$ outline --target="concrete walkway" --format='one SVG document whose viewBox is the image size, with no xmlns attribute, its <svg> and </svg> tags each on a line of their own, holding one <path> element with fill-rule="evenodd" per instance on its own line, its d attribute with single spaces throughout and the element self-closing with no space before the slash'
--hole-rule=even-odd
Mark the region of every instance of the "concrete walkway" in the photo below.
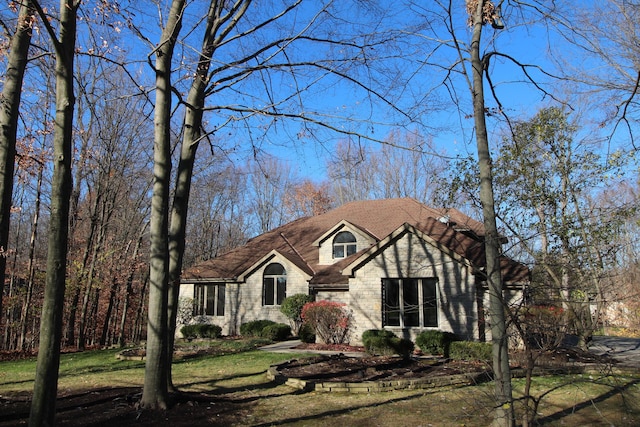
<svg viewBox="0 0 640 427">
<path fill-rule="evenodd" d="M 365 356 L 365 353 L 361 352 L 328 351 L 322 350 L 299 349 L 295 348 L 303 343 L 299 340 L 290 340 L 288 341 L 276 342 L 276 343 L 260 347 L 260 350 L 278 353 L 309 353 L 330 355 L 335 354 L 343 354 L 350 357 L 361 357 Z"/>
</svg>

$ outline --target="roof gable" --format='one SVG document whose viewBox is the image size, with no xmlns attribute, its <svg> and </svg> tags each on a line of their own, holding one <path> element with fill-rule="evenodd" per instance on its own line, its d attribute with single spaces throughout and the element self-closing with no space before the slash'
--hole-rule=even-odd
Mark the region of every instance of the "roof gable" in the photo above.
<svg viewBox="0 0 640 427">
<path fill-rule="evenodd" d="M 330 228 L 327 232 L 323 234 L 317 239 L 313 243 L 314 246 L 319 246 L 325 242 L 330 239 L 336 234 L 341 231 L 349 230 L 356 230 L 361 233 L 368 236 L 372 239 L 377 240 L 381 240 L 376 236 L 374 235 L 365 228 L 363 228 L 346 220 L 342 220 L 334 226 Z"/>
<path fill-rule="evenodd" d="M 379 242 L 371 247 L 367 250 L 361 252 L 358 257 L 352 260 L 342 271 L 342 275 L 353 276 L 354 272 L 378 254 L 386 249 L 407 233 L 411 233 L 415 235 L 432 246 L 445 253 L 459 262 L 472 266 L 471 262 L 465 255 L 467 250 L 474 251 L 478 249 L 471 247 L 463 248 L 463 245 L 456 245 L 449 247 L 444 245 L 423 230 L 432 229 L 434 228 L 439 229 L 435 235 L 458 234 L 453 231 L 437 220 L 431 220 L 429 226 L 414 226 L 408 223 L 403 224 Z M 460 239 L 467 241 L 467 246 L 470 239 Z"/>
</svg>

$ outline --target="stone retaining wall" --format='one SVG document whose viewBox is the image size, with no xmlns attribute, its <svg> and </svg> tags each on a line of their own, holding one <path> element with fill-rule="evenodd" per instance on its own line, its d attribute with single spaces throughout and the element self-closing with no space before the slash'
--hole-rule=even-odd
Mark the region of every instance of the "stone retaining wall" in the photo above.
<svg viewBox="0 0 640 427">
<path fill-rule="evenodd" d="M 270 380 L 296 388 L 305 391 L 334 392 L 361 393 L 381 392 L 408 389 L 424 389 L 454 385 L 471 385 L 490 380 L 489 375 L 485 372 L 480 373 L 476 372 L 473 373 L 399 380 L 364 381 L 360 382 L 330 382 L 324 381 L 304 380 L 296 378 L 288 378 L 279 372 L 279 367 L 290 362 L 283 362 L 285 363 L 271 366 L 267 372 L 267 376 Z"/>
</svg>

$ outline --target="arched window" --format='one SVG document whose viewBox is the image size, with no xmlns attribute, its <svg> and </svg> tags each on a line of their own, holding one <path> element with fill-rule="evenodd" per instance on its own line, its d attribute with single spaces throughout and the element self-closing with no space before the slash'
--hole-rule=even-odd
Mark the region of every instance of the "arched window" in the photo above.
<svg viewBox="0 0 640 427">
<path fill-rule="evenodd" d="M 356 253 L 356 238 L 352 233 L 345 231 L 338 233 L 335 237 L 333 241 L 333 258 L 344 258 L 353 254 Z"/>
<path fill-rule="evenodd" d="M 263 305 L 267 306 L 280 305 L 286 296 L 286 270 L 280 263 L 271 263 L 265 269 L 263 275 Z"/>
</svg>

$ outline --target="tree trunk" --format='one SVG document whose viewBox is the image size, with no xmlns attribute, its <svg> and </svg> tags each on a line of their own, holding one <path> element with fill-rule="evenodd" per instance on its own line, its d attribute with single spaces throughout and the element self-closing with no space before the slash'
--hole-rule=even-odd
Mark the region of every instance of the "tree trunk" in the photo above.
<svg viewBox="0 0 640 427">
<path fill-rule="evenodd" d="M 149 281 L 149 274 L 147 273 L 144 278 L 140 292 L 140 299 L 138 307 L 136 313 L 135 321 L 134 321 L 132 337 L 133 342 L 137 344 L 141 341 L 143 328 L 142 329 L 143 320 L 145 313 L 145 303 L 148 283 Z"/>
<path fill-rule="evenodd" d="M 483 25 L 483 8 L 485 1 L 479 1 L 473 16 L 473 30 L 471 46 L 471 61 L 473 88 L 474 123 L 476 134 L 480 179 L 480 199 L 482 204 L 485 230 L 486 272 L 489 296 L 490 327 L 492 336 L 493 354 L 493 367 L 495 378 L 495 402 L 494 425 L 503 426 L 513 426 L 515 422 L 509 362 L 504 300 L 502 289 L 502 280 L 500 266 L 500 245 L 495 212 L 491 160 L 486 125 L 483 77 L 484 79 L 485 66 L 480 54 L 480 44 Z"/>
<path fill-rule="evenodd" d="M 105 314 L 105 318 L 103 324 L 102 331 L 99 342 L 100 346 L 104 346 L 107 345 L 107 341 L 112 313 L 114 309 L 117 290 L 119 284 L 116 275 L 112 279 L 112 283 L 109 292 L 109 297 Z"/>
<path fill-rule="evenodd" d="M 164 409 L 168 407 L 168 389 L 167 378 L 168 360 L 166 339 L 168 332 L 168 269 L 169 265 L 168 242 L 169 188 L 171 173 L 171 135 L 170 128 L 171 106 L 171 65 L 175 45 L 182 23 L 185 0 L 172 0 L 167 23 L 155 52 L 156 56 L 156 100 L 154 116 L 154 171 L 150 225 L 150 278 L 145 376 L 141 405 L 143 408 Z"/>
<path fill-rule="evenodd" d="M 137 259 L 143 239 L 144 232 L 148 226 L 145 225 L 141 231 L 132 256 L 132 260 L 130 270 L 126 282 L 126 287 L 125 296 L 123 304 L 122 315 L 119 328 L 118 341 L 118 345 L 122 347 L 125 343 L 125 329 L 127 317 L 127 313 L 129 309 L 131 295 L 133 292 L 133 281 L 136 269 Z M 141 300 L 145 300 L 144 299 L 141 295 Z"/>
<path fill-rule="evenodd" d="M 52 179 L 51 208 L 44 298 L 41 318 L 39 347 L 33 396 L 29 421 L 29 426 L 55 425 L 55 416 L 63 315 L 68 238 L 69 209 L 70 195 L 72 188 L 71 164 L 73 121 L 73 113 L 75 101 L 73 83 L 73 66 L 75 46 L 77 10 L 79 5 L 72 0 L 61 0 L 59 13 L 60 21 L 59 25 L 60 39 L 56 38 L 48 20 L 49 16 L 37 5 L 39 15 L 52 38 L 56 55 L 56 114 L 54 124 L 54 167 Z"/>
<path fill-rule="evenodd" d="M 36 197 L 29 248 L 28 275 L 25 299 L 21 314 L 21 330 L 19 342 L 19 348 L 26 351 L 25 342 L 29 312 L 31 304 L 35 275 L 35 249 L 41 201 L 41 189 L 44 165 L 40 163 L 38 177 L 36 193 Z"/>
<path fill-rule="evenodd" d="M 223 37 L 226 31 L 220 31 L 221 25 L 228 25 L 227 30 L 231 28 L 248 9 L 249 2 L 239 2 L 230 10 L 225 10 L 223 2 L 211 1 L 207 17 L 207 25 L 204 36 L 196 74 L 190 88 L 185 108 L 184 131 L 177 173 L 175 194 L 172 207 L 169 234 L 169 295 L 168 318 L 169 324 L 167 342 L 167 350 L 169 361 L 167 373 L 169 387 L 173 389 L 171 370 L 171 366 L 177 318 L 180 280 L 184 255 L 187 217 L 194 163 L 201 136 L 205 91 L 209 81 L 209 69 L 216 47 L 216 35 Z"/>
<path fill-rule="evenodd" d="M 0 316 L 2 316 L 2 296 L 4 292 L 6 261 L 5 252 L 8 248 L 9 231 L 13 189 L 13 182 L 15 163 L 17 127 L 22 90 L 23 79 L 27 62 L 34 17 L 34 11 L 30 0 L 21 2 L 16 31 L 12 37 L 4 76 L 3 89 L 0 99 L 0 249 L 0 300 Z"/>
</svg>

